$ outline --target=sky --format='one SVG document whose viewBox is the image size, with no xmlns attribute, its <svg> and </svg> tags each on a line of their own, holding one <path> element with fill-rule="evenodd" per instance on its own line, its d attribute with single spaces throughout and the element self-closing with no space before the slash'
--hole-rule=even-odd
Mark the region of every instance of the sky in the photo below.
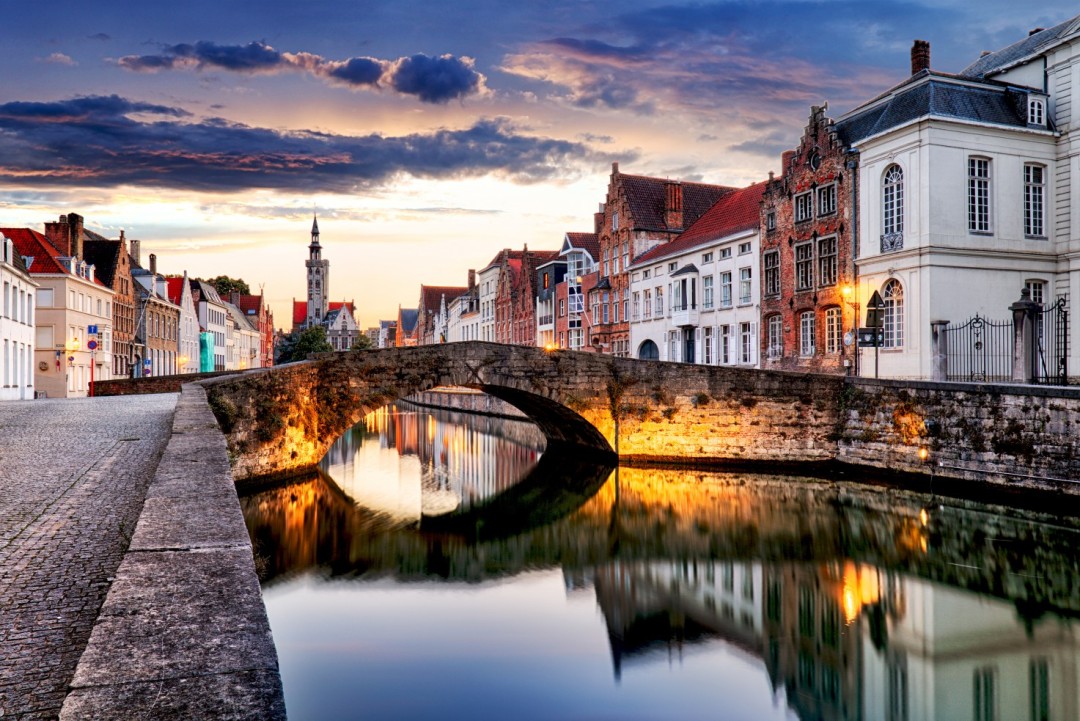
<svg viewBox="0 0 1080 721">
<path fill-rule="evenodd" d="M 30 3 L 0 1 L 0 227 L 35 227 L 74 211 L 97 233 L 141 239 L 142 254 L 157 253 L 159 272 L 244 278 L 256 293 L 263 289 L 280 328 L 291 325 L 291 300 L 306 298 L 305 262 L 313 214 L 317 213 L 332 300 L 355 300 L 361 328 L 396 317 L 398 307 L 416 307 L 420 284 L 465 286 L 469 268 L 484 268 L 501 248 L 559 249 L 565 231 L 592 231 L 592 215 L 605 198 L 612 161 L 627 173 L 745 187 L 779 169 L 781 151 L 796 146 L 811 106 L 827 102 L 834 119 L 909 76 L 912 40 L 930 40 L 933 70 L 957 73 L 986 51 L 999 49 L 1079 12 L 1072 1 L 1046 0 L 1028 9 L 1010 0 L 895 2 L 865 0 L 692 2 L 633 0 L 391 0 L 187 1 L 170 4 L 114 1 Z"/>
</svg>

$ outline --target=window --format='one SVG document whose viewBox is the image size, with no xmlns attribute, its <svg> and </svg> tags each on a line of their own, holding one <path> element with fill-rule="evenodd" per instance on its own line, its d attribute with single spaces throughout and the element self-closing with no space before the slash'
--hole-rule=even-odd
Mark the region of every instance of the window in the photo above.
<svg viewBox="0 0 1080 721">
<path fill-rule="evenodd" d="M 765 223 L 767 231 L 774 231 L 776 228 L 776 216 L 775 211 L 771 210 L 766 213 Z"/>
<path fill-rule="evenodd" d="M 800 635 L 811 638 L 814 636 L 815 628 L 815 614 L 813 590 L 804 586 L 799 588 L 798 603 L 798 622 Z"/>
<path fill-rule="evenodd" d="M 643 317 L 648 320 L 652 315 L 652 291 L 647 289 L 643 291 Z"/>
<path fill-rule="evenodd" d="M 709 252 L 702 255 L 702 264 L 712 263 L 713 259 L 713 253 Z"/>
<path fill-rule="evenodd" d="M 721 327 L 721 346 L 720 361 L 724 364 L 730 364 L 732 361 L 734 350 L 732 346 L 733 340 L 733 327 L 729 325 L 725 325 Z"/>
<path fill-rule="evenodd" d="M 678 354 L 680 346 L 680 334 L 678 330 L 669 331 L 668 344 L 668 360 L 674 362 L 678 362 L 680 359 Z"/>
<path fill-rule="evenodd" d="M 820 239 L 818 242 L 818 279 L 819 285 L 823 287 L 835 285 L 837 281 L 837 241 L 836 237 Z"/>
<path fill-rule="evenodd" d="M 767 357 L 771 359 L 777 359 L 783 356 L 782 316 L 778 315 L 772 315 L 767 320 Z"/>
<path fill-rule="evenodd" d="M 1028 123 L 1033 125 L 1044 126 L 1046 125 L 1045 105 L 1043 100 L 1038 98 L 1029 98 L 1028 105 Z"/>
<path fill-rule="evenodd" d="M 903 346 L 903 292 L 901 284 L 895 279 L 889 279 L 883 289 L 882 296 L 885 304 L 884 315 L 884 339 L 883 348 L 899 348 Z"/>
<path fill-rule="evenodd" d="M 974 721 L 998 721 L 996 710 L 996 693 L 995 689 L 996 671 L 994 667 L 986 666 L 975 669 L 973 681 L 974 701 Z"/>
<path fill-rule="evenodd" d="M 795 222 L 802 222 L 810 220 L 813 216 L 813 200 L 811 192 L 806 192 L 795 196 L 794 200 L 795 208 Z"/>
<path fill-rule="evenodd" d="M 842 325 L 842 320 L 841 309 L 836 307 L 826 309 L 825 314 L 826 344 L 825 352 L 831 354 L 839 353 L 841 349 Z"/>
<path fill-rule="evenodd" d="M 764 271 L 765 293 L 767 296 L 778 295 L 780 291 L 779 256 L 779 251 L 769 251 L 764 254 L 763 262 L 764 266 Z"/>
<path fill-rule="evenodd" d="M 611 248 L 607 248 L 602 251 L 603 267 L 603 274 L 606 278 L 610 276 L 611 264 L 610 260 L 611 258 Z"/>
<path fill-rule="evenodd" d="M 629 265 L 630 257 L 630 245 L 629 241 L 624 241 L 622 249 L 622 265 L 624 272 Z"/>
<path fill-rule="evenodd" d="M 748 267 L 739 268 L 740 286 L 739 304 L 744 305 L 751 303 L 752 295 L 752 269 Z"/>
<path fill-rule="evenodd" d="M 743 255 L 750 254 L 752 249 L 752 243 L 750 242 L 739 243 L 738 250 L 739 255 Z"/>
<path fill-rule="evenodd" d="M 641 296 L 640 292 L 633 292 L 632 296 L 633 302 L 632 306 L 633 310 L 633 320 L 637 321 L 641 318 L 640 311 L 640 296 Z"/>
<path fill-rule="evenodd" d="M 661 318 L 664 314 L 664 309 L 663 288 L 658 286 L 655 290 L 655 315 Z"/>
<path fill-rule="evenodd" d="M 603 301 L 602 310 L 602 323 L 609 323 L 609 301 L 610 297 L 608 292 L 604 292 L 602 300 Z"/>
<path fill-rule="evenodd" d="M 650 278 L 650 270 L 646 269 L 642 271 L 642 280 L 646 280 Z"/>
<path fill-rule="evenodd" d="M 804 357 L 814 356 L 815 351 L 815 338 L 816 320 L 814 311 L 807 311 L 800 314 L 800 355 Z"/>
<path fill-rule="evenodd" d="M 559 317 L 565 317 L 566 313 L 566 299 L 559 299 Z"/>
<path fill-rule="evenodd" d="M 984 233 L 990 232 L 990 160 L 985 158 L 974 158 L 968 158 L 968 219 L 969 231 L 973 232 Z"/>
<path fill-rule="evenodd" d="M 712 326 L 708 326 L 703 329 L 703 360 L 706 365 L 715 365 L 714 338 L 714 330 Z"/>
<path fill-rule="evenodd" d="M 818 203 L 818 215 L 821 216 L 832 214 L 836 212 L 836 184 L 831 184 L 817 189 Z"/>
<path fill-rule="evenodd" d="M 546 290 L 550 285 L 550 278 L 548 272 L 543 272 L 542 288 Z"/>
<path fill-rule="evenodd" d="M 703 303 L 703 308 L 707 310 L 713 308 L 713 293 L 714 277 L 710 275 L 702 277 Z"/>
<path fill-rule="evenodd" d="M 619 226 L 619 214 L 616 210 L 612 214 L 612 222 L 611 227 L 612 231 L 617 231 Z"/>
<path fill-rule="evenodd" d="M 678 269 L 678 262 L 669 262 L 667 268 L 669 272 L 672 272 Z"/>
<path fill-rule="evenodd" d="M 720 274 L 720 288 L 721 292 L 720 299 L 720 305 L 724 308 L 730 308 L 732 304 L 732 274 L 729 270 Z"/>
<path fill-rule="evenodd" d="M 719 259 L 727 259 L 732 257 L 732 251 L 730 247 L 726 248 L 722 248 L 719 252 Z"/>
<path fill-rule="evenodd" d="M 1044 658 L 1031 659 L 1029 668 L 1030 684 L 1030 721 L 1051 721 L 1049 697 L 1050 693 L 1048 661 Z"/>
<path fill-rule="evenodd" d="M 795 270 L 796 290 L 807 290 L 813 288 L 813 247 L 811 243 L 805 243 L 795 246 Z"/>
<path fill-rule="evenodd" d="M 52 307 L 54 303 L 54 289 L 40 288 L 37 291 L 37 302 L 39 307 Z"/>
<path fill-rule="evenodd" d="M 894 164 L 888 167 L 883 177 L 882 196 L 882 222 L 881 253 L 903 249 L 903 223 L 904 201 L 903 172 L 899 166 Z"/>
<path fill-rule="evenodd" d="M 753 337 L 752 324 L 748 322 L 740 323 L 740 350 L 741 348 L 740 362 L 744 364 L 749 364 L 753 362 L 753 356 L 752 352 L 753 344 Z"/>
<path fill-rule="evenodd" d="M 1045 237 L 1044 217 L 1045 195 L 1045 169 L 1042 165 L 1025 164 L 1024 169 L 1024 232 L 1027 237 Z"/>
</svg>

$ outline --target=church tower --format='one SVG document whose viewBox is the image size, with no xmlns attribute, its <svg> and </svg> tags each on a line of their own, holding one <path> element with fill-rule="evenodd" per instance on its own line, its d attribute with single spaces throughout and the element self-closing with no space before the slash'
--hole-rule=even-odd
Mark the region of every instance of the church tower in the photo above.
<svg viewBox="0 0 1080 721">
<path fill-rule="evenodd" d="M 309 327 L 321 323 L 327 314 L 328 306 L 329 261 L 321 258 L 321 249 L 317 217 L 313 221 L 309 248 L 309 258 L 306 262 L 308 294 L 305 327 Z"/>
</svg>

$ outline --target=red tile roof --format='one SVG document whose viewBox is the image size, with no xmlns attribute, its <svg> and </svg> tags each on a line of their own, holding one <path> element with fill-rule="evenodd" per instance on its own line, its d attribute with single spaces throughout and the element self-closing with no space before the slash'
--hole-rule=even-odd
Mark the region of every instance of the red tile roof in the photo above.
<svg viewBox="0 0 1080 721">
<path fill-rule="evenodd" d="M 600 257 L 600 251 L 599 238 L 596 233 L 566 232 L 566 238 L 572 247 L 584 250 L 589 253 L 594 261 L 598 261 Z"/>
<path fill-rule="evenodd" d="M 439 286 L 429 286 L 421 285 L 421 307 L 427 312 L 434 312 L 438 310 L 443 295 L 445 294 L 448 305 L 454 299 L 466 294 L 469 288 L 463 287 Z"/>
<path fill-rule="evenodd" d="M 293 327 L 301 326 L 307 319 L 307 301 L 297 301 L 293 300 Z M 353 301 L 329 301 L 327 314 L 346 306 L 355 318 L 355 306 Z"/>
<path fill-rule="evenodd" d="M 520 250 L 515 250 L 505 249 L 499 251 L 491 261 L 480 270 L 482 271 L 500 264 L 504 253 L 511 259 L 516 259 L 520 260 L 524 251 Z"/>
<path fill-rule="evenodd" d="M 261 295 L 254 295 L 240 294 L 237 305 L 244 314 L 258 314 L 261 308 L 263 299 Z"/>
<path fill-rule="evenodd" d="M 668 181 L 659 178 L 623 174 L 619 174 L 635 227 L 652 230 L 681 230 L 681 228 L 668 228 L 665 221 L 665 187 Z M 736 189 L 731 187 L 691 182 L 681 182 L 683 205 L 683 228 L 688 228 L 702 216 L 723 195 Z"/>
<path fill-rule="evenodd" d="M 177 305 L 181 305 L 183 289 L 185 281 L 184 276 L 166 276 L 167 290 L 169 301 Z"/>
<path fill-rule="evenodd" d="M 33 262 L 28 270 L 32 273 L 67 273 L 67 269 L 57 262 L 56 258 L 61 256 L 60 252 L 53 246 L 43 234 L 28 228 L 0 228 L 0 232 L 12 240 L 15 247 L 21 256 L 33 257 Z"/>
<path fill-rule="evenodd" d="M 733 191 L 725 195 L 719 200 L 695 223 L 683 233 L 670 242 L 656 247 L 636 259 L 633 264 L 648 262 L 682 252 L 703 244 L 746 230 L 758 227 L 760 222 L 760 206 L 767 180 L 740 190 Z"/>
</svg>

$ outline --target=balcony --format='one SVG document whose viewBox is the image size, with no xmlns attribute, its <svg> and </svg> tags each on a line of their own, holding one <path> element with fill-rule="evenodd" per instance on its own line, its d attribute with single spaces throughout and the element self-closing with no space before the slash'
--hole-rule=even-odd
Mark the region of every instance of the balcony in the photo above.
<svg viewBox="0 0 1080 721">
<path fill-rule="evenodd" d="M 699 310 L 695 304 L 680 304 L 672 306 L 671 310 L 672 324 L 678 327 L 687 326 L 694 326 L 698 325 L 699 319 Z"/>
</svg>

